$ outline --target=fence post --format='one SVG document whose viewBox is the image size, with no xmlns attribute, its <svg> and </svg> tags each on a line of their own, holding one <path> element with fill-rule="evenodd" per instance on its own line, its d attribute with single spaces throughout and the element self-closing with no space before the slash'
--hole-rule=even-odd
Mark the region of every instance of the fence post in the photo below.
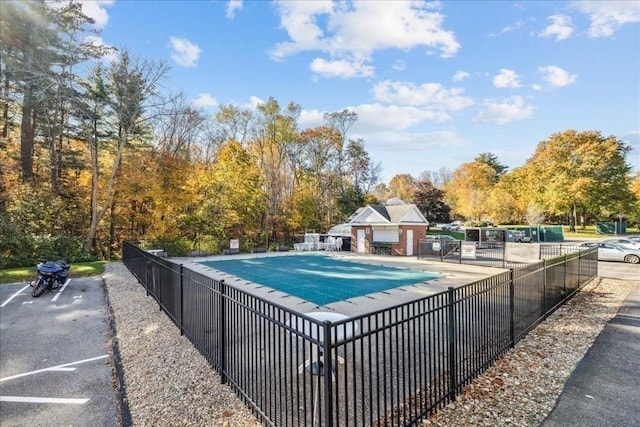
<svg viewBox="0 0 640 427">
<path fill-rule="evenodd" d="M 515 292 L 514 273 L 514 269 L 510 267 L 509 274 L 509 299 L 510 321 L 510 341 L 512 349 L 515 345 Z"/>
<path fill-rule="evenodd" d="M 163 309 L 162 304 L 162 270 L 157 264 L 154 259 L 153 263 L 154 269 L 154 290 L 156 293 L 157 300 L 159 305 L 159 309 L 162 313 Z M 155 278 L 156 276 L 155 272 L 159 273 L 158 274 L 157 287 Z"/>
<path fill-rule="evenodd" d="M 502 268 L 505 268 L 506 264 L 506 246 L 505 242 L 502 242 Z"/>
<path fill-rule="evenodd" d="M 563 267 L 564 265 L 563 272 L 563 301 L 566 297 L 567 280 L 568 260 L 568 255 L 564 254 L 564 262 Z"/>
<path fill-rule="evenodd" d="M 227 382 L 226 371 L 226 300 L 225 296 L 226 292 L 226 285 L 224 279 L 220 281 L 220 296 L 219 319 L 219 331 L 218 335 L 220 340 L 219 345 L 220 352 L 219 356 L 220 362 L 221 384 L 225 384 Z"/>
<path fill-rule="evenodd" d="M 152 282 L 153 284 L 153 265 L 151 261 L 147 257 L 143 256 L 145 273 L 145 280 L 144 284 L 146 292 L 146 296 L 149 296 L 149 287 Z M 149 274 L 151 271 L 151 280 L 149 280 Z"/>
<path fill-rule="evenodd" d="M 323 364 L 324 368 L 322 373 L 324 378 L 325 398 L 325 415 L 324 417 L 326 426 L 331 427 L 333 426 L 333 399 L 332 395 L 333 389 L 333 378 L 334 374 L 333 369 L 332 337 L 331 333 L 332 329 L 332 323 L 329 321 L 323 321 L 323 336 L 324 340 L 323 345 Z"/>
<path fill-rule="evenodd" d="M 183 286 L 183 264 L 179 264 L 180 283 L 180 315 L 179 319 L 180 327 L 180 335 L 183 336 L 184 334 L 183 319 L 184 307 Z"/>
<path fill-rule="evenodd" d="M 455 401 L 457 392 L 457 355 L 455 319 L 455 287 L 448 287 L 448 337 L 449 343 L 448 347 L 449 359 L 449 396 L 451 401 Z"/>
<path fill-rule="evenodd" d="M 546 312 L 547 312 L 546 305 L 546 296 L 547 268 L 547 260 L 543 258 L 543 276 L 542 287 L 543 285 L 542 292 L 542 309 L 541 316 L 545 316 Z"/>
</svg>

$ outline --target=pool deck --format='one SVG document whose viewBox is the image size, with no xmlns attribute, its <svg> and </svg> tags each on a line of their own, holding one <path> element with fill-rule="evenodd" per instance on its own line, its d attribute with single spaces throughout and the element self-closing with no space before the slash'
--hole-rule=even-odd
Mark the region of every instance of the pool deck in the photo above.
<svg viewBox="0 0 640 427">
<path fill-rule="evenodd" d="M 292 256 L 308 254 L 314 252 L 280 252 L 276 253 L 225 255 L 204 257 L 172 258 L 171 262 L 182 263 L 184 267 L 217 280 L 223 280 L 228 284 L 257 296 L 267 299 L 277 304 L 303 313 L 319 311 L 328 311 L 353 316 L 363 314 L 415 300 L 444 291 L 451 287 L 459 287 L 507 271 L 503 269 L 470 265 L 419 260 L 415 257 L 399 257 L 359 254 L 347 252 L 322 252 L 326 255 L 353 262 L 402 268 L 440 274 L 440 277 L 423 282 L 365 295 L 321 306 L 259 284 L 245 280 L 202 264 L 202 262 L 226 259 L 235 259 L 280 256 Z"/>
</svg>

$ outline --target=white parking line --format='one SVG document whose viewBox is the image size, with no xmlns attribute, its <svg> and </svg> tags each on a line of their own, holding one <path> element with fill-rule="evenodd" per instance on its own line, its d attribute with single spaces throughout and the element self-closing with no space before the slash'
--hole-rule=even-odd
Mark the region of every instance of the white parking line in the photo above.
<svg viewBox="0 0 640 427">
<path fill-rule="evenodd" d="M 69 277 L 63 286 L 56 294 L 52 299 L 52 300 L 50 301 L 55 302 L 65 289 L 70 282 L 71 280 Z"/>
<path fill-rule="evenodd" d="M 43 403 L 66 404 L 83 404 L 89 401 L 89 399 L 73 398 L 56 398 L 34 397 L 8 396 L 0 396 L 0 402 L 14 402 L 37 403 Z"/>
<path fill-rule="evenodd" d="M 52 371 L 65 371 L 67 367 L 88 362 L 97 360 L 109 357 L 109 355 L 105 355 L 96 357 L 69 363 L 47 368 L 33 371 L 20 374 L 16 375 L 10 377 L 0 378 L 0 382 L 18 378 L 35 374 L 43 372 Z"/>
<path fill-rule="evenodd" d="M 22 292 L 30 286 L 28 283 L 27 285 L 14 294 L 5 301 L 0 307 L 5 307 L 10 301 L 16 297 Z"/>
</svg>

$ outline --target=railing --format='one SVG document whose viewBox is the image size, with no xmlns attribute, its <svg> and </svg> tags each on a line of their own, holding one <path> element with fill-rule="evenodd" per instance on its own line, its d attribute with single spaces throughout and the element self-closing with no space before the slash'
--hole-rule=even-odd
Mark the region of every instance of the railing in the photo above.
<svg viewBox="0 0 640 427">
<path fill-rule="evenodd" d="M 321 321 L 233 287 L 150 254 L 126 242 L 123 248 L 123 262 L 168 315 L 221 376 L 221 381 L 229 384 L 268 426 L 392 426 L 417 424 L 426 416 L 454 399 L 461 389 L 490 365 L 551 312 L 597 274 L 596 251 L 591 249 L 525 266 L 471 284 L 407 303 L 336 322 Z"/>
<path fill-rule="evenodd" d="M 507 244 L 503 242 L 483 242 L 479 244 L 475 242 L 465 242 L 457 240 L 441 240 L 428 238 L 419 240 L 417 254 L 418 260 L 434 260 L 445 262 L 485 266 L 501 268 L 522 268 L 531 262 L 524 262 L 507 259 Z M 535 258 L 548 259 L 579 252 L 585 248 L 576 245 L 553 243 L 549 244 L 530 244 L 540 249 Z M 475 249 L 472 257 L 465 256 L 465 245 L 475 245 Z M 515 245 L 527 248 L 529 244 L 519 243 Z"/>
</svg>

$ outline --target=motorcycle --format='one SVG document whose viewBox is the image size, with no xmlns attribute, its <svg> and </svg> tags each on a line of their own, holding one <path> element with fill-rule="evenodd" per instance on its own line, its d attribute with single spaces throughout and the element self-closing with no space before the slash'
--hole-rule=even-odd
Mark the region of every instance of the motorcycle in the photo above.
<svg viewBox="0 0 640 427">
<path fill-rule="evenodd" d="M 39 260 L 36 269 L 38 273 L 37 279 L 31 282 L 32 292 L 32 297 L 40 297 L 47 289 L 54 290 L 65 284 L 68 278 L 68 271 L 70 266 L 65 260 L 59 260 L 55 262 L 44 260 Z"/>
</svg>

